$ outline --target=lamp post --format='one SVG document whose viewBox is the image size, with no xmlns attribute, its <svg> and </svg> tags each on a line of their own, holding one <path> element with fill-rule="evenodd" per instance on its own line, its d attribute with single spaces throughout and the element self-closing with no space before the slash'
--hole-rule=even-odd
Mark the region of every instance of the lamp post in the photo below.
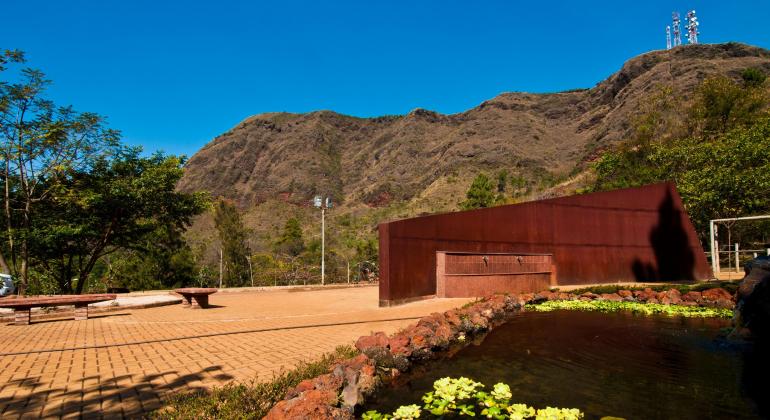
<svg viewBox="0 0 770 420">
<path fill-rule="evenodd" d="M 321 209 L 321 237 L 322 241 L 321 258 L 321 284 L 324 285 L 325 283 L 325 210 L 332 207 L 332 202 L 330 197 L 323 198 L 320 196 L 314 196 L 314 206 Z"/>
</svg>

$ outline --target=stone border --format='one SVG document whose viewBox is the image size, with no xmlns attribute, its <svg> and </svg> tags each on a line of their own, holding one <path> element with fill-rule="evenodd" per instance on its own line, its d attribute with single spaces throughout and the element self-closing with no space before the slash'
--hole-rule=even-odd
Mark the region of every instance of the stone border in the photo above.
<svg viewBox="0 0 770 420">
<path fill-rule="evenodd" d="M 416 323 L 388 337 L 383 331 L 360 337 L 355 346 L 362 352 L 358 356 L 335 364 L 327 374 L 303 381 L 288 391 L 284 399 L 278 402 L 264 418 L 269 420 L 319 418 L 342 419 L 353 419 L 356 408 L 363 405 L 367 397 L 373 395 L 382 384 L 389 382 L 415 367 L 471 344 L 474 337 L 484 334 L 521 310 L 527 304 L 535 304 L 553 300 L 585 300 L 630 301 L 644 303 L 656 303 L 729 308 L 734 308 L 734 298 L 726 290 L 719 288 L 682 294 L 676 289 L 658 292 L 649 288 L 642 290 L 621 290 L 616 293 L 598 295 L 591 293 L 577 294 L 547 291 L 534 294 L 504 295 L 489 296 L 465 307 L 432 314 L 422 318 Z"/>
</svg>

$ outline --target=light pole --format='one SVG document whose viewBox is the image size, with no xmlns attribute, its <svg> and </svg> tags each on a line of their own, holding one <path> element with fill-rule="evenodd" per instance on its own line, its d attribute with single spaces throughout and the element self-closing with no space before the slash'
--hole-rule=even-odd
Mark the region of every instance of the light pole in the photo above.
<svg viewBox="0 0 770 420">
<path fill-rule="evenodd" d="M 321 237 L 322 241 L 321 258 L 321 284 L 324 285 L 325 283 L 325 210 L 332 207 L 332 202 L 330 197 L 323 198 L 320 196 L 314 196 L 314 206 L 321 209 Z"/>
</svg>

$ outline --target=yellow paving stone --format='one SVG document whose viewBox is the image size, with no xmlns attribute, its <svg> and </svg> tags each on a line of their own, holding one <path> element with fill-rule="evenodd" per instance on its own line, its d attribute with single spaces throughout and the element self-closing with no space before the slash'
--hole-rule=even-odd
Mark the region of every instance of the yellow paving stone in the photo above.
<svg viewBox="0 0 770 420">
<path fill-rule="evenodd" d="M 214 308 L 194 311 L 178 305 L 109 313 L 82 322 L 68 319 L 39 321 L 27 326 L 1 326 L 0 361 L 4 366 L 0 373 L 0 418 L 14 418 L 24 415 L 55 417 L 59 415 L 108 418 L 124 416 L 134 417 L 160 406 L 162 398 L 171 393 L 210 388 L 234 381 L 267 380 L 281 369 L 290 369 L 300 361 L 314 359 L 342 344 L 351 344 L 360 336 L 376 331 L 394 332 L 433 312 L 439 312 L 465 304 L 466 299 L 433 299 L 391 308 L 379 308 L 376 287 L 312 291 L 284 291 L 217 293 L 210 298 Z"/>
</svg>

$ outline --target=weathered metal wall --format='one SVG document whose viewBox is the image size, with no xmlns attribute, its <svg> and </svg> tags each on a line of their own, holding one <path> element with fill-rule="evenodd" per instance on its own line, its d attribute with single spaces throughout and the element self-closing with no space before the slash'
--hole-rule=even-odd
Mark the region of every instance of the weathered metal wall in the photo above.
<svg viewBox="0 0 770 420">
<path fill-rule="evenodd" d="M 532 253 L 553 254 L 557 272 L 556 281 L 559 285 L 631 281 L 667 281 L 711 278 L 711 271 L 691 222 L 683 209 L 680 197 L 672 184 L 664 183 L 635 188 L 550 199 L 469 211 L 426 216 L 380 224 L 380 303 L 387 305 L 436 295 L 436 251 L 487 253 Z"/>
</svg>

